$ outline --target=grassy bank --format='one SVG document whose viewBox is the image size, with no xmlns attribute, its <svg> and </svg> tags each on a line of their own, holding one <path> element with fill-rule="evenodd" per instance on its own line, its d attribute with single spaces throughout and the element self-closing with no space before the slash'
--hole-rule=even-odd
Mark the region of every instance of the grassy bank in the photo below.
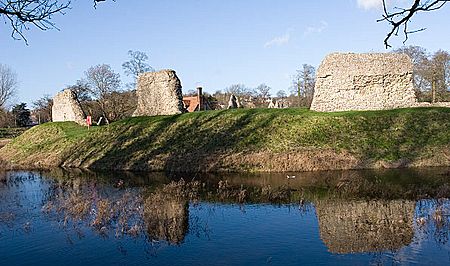
<svg viewBox="0 0 450 266">
<path fill-rule="evenodd" d="M 48 123 L 31 129 L 0 150 L 0 158 L 15 165 L 39 167 L 63 166 L 102 169 L 155 170 L 190 171 L 302 171 L 336 169 L 387 168 L 414 166 L 435 166 L 450 165 L 450 108 L 417 108 L 386 111 L 324 113 L 318 113 L 303 109 L 261 109 L 200 112 L 173 116 L 143 117 L 126 119 L 104 127 L 87 129 L 72 123 Z"/>
</svg>

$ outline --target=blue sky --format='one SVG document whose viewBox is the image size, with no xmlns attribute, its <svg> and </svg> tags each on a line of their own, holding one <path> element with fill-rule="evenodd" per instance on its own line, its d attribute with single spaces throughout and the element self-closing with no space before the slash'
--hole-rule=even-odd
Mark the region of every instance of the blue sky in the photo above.
<svg viewBox="0 0 450 266">
<path fill-rule="evenodd" d="M 272 94 L 282 89 L 287 91 L 290 85 L 291 75 L 305 63 L 318 67 L 323 57 L 332 52 L 386 52 L 382 42 L 389 29 L 388 25 L 375 22 L 382 15 L 378 5 L 380 0 L 320 0 L 310 1 L 288 0 L 120 0 L 99 4 L 95 10 L 90 0 L 75 0 L 65 16 L 54 16 L 54 21 L 61 30 L 40 31 L 33 29 L 25 33 L 30 45 L 10 38 L 10 28 L 4 24 L 0 27 L 0 62 L 9 66 L 17 73 L 19 81 L 19 92 L 15 100 L 29 103 L 45 94 L 52 95 L 81 78 L 88 67 L 103 63 L 110 64 L 115 71 L 120 73 L 124 84 L 130 81 L 124 74 L 121 65 L 127 58 L 127 50 L 142 50 L 149 55 L 151 65 L 157 69 L 171 68 L 177 71 L 185 92 L 201 84 L 210 93 L 236 83 L 242 83 L 250 87 L 265 83 L 273 88 Z M 427 27 L 427 31 L 411 35 L 407 44 L 421 46 L 432 52 L 439 49 L 450 50 L 450 35 L 448 30 L 450 5 L 440 10 L 426 14 L 420 14 L 414 18 L 411 28 Z M 403 36 L 390 41 L 395 48 L 402 46 Z"/>
</svg>

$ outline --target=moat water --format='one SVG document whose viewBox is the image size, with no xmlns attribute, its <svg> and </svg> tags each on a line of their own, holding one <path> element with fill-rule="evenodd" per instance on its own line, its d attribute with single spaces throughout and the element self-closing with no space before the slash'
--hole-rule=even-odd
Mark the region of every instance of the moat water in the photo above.
<svg viewBox="0 0 450 266">
<path fill-rule="evenodd" d="M 450 265 L 450 168 L 368 171 L 344 171 L 311 173 L 208 175 L 149 173 L 106 173 L 56 169 L 44 172 L 22 171 L 0 172 L 0 265 L 277 265 Z"/>
</svg>

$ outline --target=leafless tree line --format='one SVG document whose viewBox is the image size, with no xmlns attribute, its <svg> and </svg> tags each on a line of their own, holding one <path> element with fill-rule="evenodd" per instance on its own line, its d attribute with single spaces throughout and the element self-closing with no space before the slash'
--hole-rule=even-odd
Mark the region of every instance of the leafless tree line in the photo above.
<svg viewBox="0 0 450 266">
<path fill-rule="evenodd" d="M 107 123 L 131 116 L 136 107 L 136 100 L 134 88 L 129 86 L 127 89 L 122 89 L 122 85 L 120 75 L 114 71 L 110 65 L 106 64 L 98 64 L 87 69 L 82 77 L 74 84 L 66 87 L 75 92 L 85 112 L 96 120 L 102 117 Z M 12 114 L 6 107 L 6 103 L 11 100 L 17 89 L 17 75 L 8 67 L 0 64 L 0 127 L 13 126 L 11 118 Z M 122 67 L 126 75 L 131 76 L 133 81 L 131 84 L 136 84 L 136 80 L 139 74 L 148 71 L 153 71 L 153 69 L 148 63 L 148 56 L 143 52 L 130 50 L 128 53 L 129 59 L 123 63 Z M 51 113 L 53 101 L 50 95 L 45 95 L 32 103 L 32 114 L 36 122 L 43 123 L 51 121 Z"/>
<path fill-rule="evenodd" d="M 450 53 L 443 50 L 439 50 L 433 53 L 426 52 L 426 49 L 418 46 L 406 46 L 393 51 L 397 53 L 405 53 L 412 59 L 414 75 L 414 84 L 419 101 L 426 101 L 430 102 L 443 101 L 450 101 Z"/>
<path fill-rule="evenodd" d="M 286 90 L 280 89 L 274 94 L 272 94 L 272 88 L 264 83 L 261 84 L 254 88 L 247 87 L 246 85 L 238 83 L 229 86 L 223 90 L 218 90 L 212 94 L 214 100 L 218 102 L 218 107 L 226 107 L 231 95 L 234 95 L 239 98 L 244 107 L 249 108 L 267 108 L 271 100 L 276 100 L 285 104 L 283 106 L 296 107 L 309 107 L 312 101 L 315 83 L 315 68 L 308 64 L 303 64 L 301 68 L 292 76 L 291 86 Z M 195 90 L 186 94 L 188 95 L 195 94 Z"/>
<path fill-rule="evenodd" d="M 134 88 L 139 74 L 154 70 L 147 62 L 149 57 L 144 52 L 128 50 L 129 60 L 123 63 L 122 67 L 126 75 L 131 76 L 134 81 L 128 85 L 128 89 L 122 89 L 120 74 L 116 73 L 109 64 L 101 64 L 93 66 L 87 69 L 83 78 L 77 81 L 78 82 L 74 85 L 68 87 L 76 92 L 80 101 L 86 112 L 95 118 L 103 117 L 107 123 L 131 116 L 137 105 Z"/>
</svg>

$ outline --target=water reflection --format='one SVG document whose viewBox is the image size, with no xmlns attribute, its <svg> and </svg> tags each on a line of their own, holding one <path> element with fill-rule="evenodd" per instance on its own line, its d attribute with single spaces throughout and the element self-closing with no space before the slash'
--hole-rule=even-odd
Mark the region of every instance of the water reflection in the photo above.
<svg viewBox="0 0 450 266">
<path fill-rule="evenodd" d="M 180 244 L 184 239 L 188 231 L 188 220 L 189 216 L 188 205 L 188 198 L 183 194 L 184 182 L 172 183 L 154 192 L 145 200 L 144 209 L 144 217 L 149 237 L 154 240 L 164 240 L 174 244 Z"/>
<path fill-rule="evenodd" d="M 413 224 L 414 218 L 415 202 L 411 201 L 398 200 L 386 201 L 381 200 L 377 201 L 372 200 L 368 201 L 348 201 L 320 200 L 315 202 L 316 210 L 320 228 L 320 236 L 331 252 L 342 254 L 360 252 L 375 252 L 389 250 L 397 250 L 411 243 L 414 235 Z"/>
<path fill-rule="evenodd" d="M 201 211 L 204 206 L 219 206 L 235 205 L 244 210 L 246 206 L 270 209 L 269 206 L 298 210 L 303 215 L 315 218 L 319 231 L 317 236 L 324 243 L 329 254 L 355 254 L 389 252 L 402 252 L 406 247 L 415 248 L 426 239 L 432 239 L 437 247 L 446 247 L 448 243 L 450 220 L 450 169 L 435 169 L 374 171 L 352 171 L 309 173 L 295 173 L 296 179 L 286 179 L 286 174 L 207 175 L 201 176 L 188 174 L 173 176 L 160 173 L 100 173 L 77 170 L 68 171 L 59 169 L 39 173 L 23 172 L 0 173 L 0 239 L 10 236 L 12 232 L 33 233 L 34 224 L 55 222 L 58 227 L 69 235 L 74 234 L 82 238 L 87 228 L 100 237 L 110 239 L 141 239 L 152 245 L 156 243 L 190 247 L 186 242 L 188 236 L 211 230 L 205 219 L 195 215 L 208 216 L 208 211 Z M 267 222 L 283 223 L 275 218 Z M 209 242 L 215 239 L 207 237 Z M 249 246 L 255 244 L 249 240 Z"/>
</svg>

